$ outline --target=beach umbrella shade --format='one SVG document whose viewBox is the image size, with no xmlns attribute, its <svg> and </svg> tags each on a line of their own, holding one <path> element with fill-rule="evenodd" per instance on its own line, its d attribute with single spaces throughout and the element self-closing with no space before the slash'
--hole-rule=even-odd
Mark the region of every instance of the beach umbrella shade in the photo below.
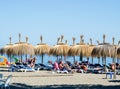
<svg viewBox="0 0 120 89">
<path fill-rule="evenodd" d="M 117 57 L 120 58 L 120 47 L 118 47 L 117 50 Z"/>
<path fill-rule="evenodd" d="M 67 41 L 66 39 L 66 43 L 62 43 L 63 38 L 64 36 L 62 34 L 61 38 L 61 42 L 59 42 L 60 38 L 58 38 L 57 43 L 57 45 L 56 45 L 51 48 L 49 53 L 51 54 L 49 55 L 53 55 L 59 57 L 57 56 L 61 56 L 61 59 L 63 55 L 65 58 L 68 54 L 68 52 L 70 47 L 71 46 L 67 45 Z"/>
<path fill-rule="evenodd" d="M 117 57 L 119 60 L 120 56 L 120 48 L 119 44 L 120 46 L 120 41 L 118 41 L 117 50 Z"/>
<path fill-rule="evenodd" d="M 43 41 L 43 37 L 41 35 L 40 38 L 41 41 L 40 44 L 39 43 L 36 47 L 35 45 L 35 54 L 37 55 L 41 55 L 42 59 L 41 62 L 43 65 L 43 57 L 45 54 L 49 54 L 50 46 L 42 42 Z"/>
<path fill-rule="evenodd" d="M 0 54 L 5 54 L 9 55 L 7 56 L 10 57 L 10 64 L 11 62 L 11 53 L 8 54 L 7 53 L 8 49 L 12 47 L 13 45 L 11 42 L 11 37 L 9 37 L 10 43 L 6 45 L 2 48 L 1 48 L 0 52 L 2 53 Z"/>
<path fill-rule="evenodd" d="M 73 56 L 74 60 L 74 64 L 75 62 L 75 56 L 76 56 L 74 48 L 76 44 L 75 43 L 75 37 L 72 38 L 73 42 L 73 43 L 70 47 L 68 53 L 69 56 Z"/>
<path fill-rule="evenodd" d="M 10 52 L 12 55 L 16 55 L 21 56 L 21 63 L 22 61 L 22 55 L 28 55 L 33 56 L 35 54 L 34 51 L 34 46 L 32 46 L 32 45 L 28 43 L 28 37 L 26 37 L 26 42 L 21 42 L 21 34 L 19 34 L 19 42 L 15 43 L 12 47 L 8 49 L 7 53 L 9 54 Z"/>
<path fill-rule="evenodd" d="M 92 52 L 92 56 L 97 57 L 101 57 L 99 56 L 106 57 L 114 57 L 115 47 L 115 46 L 108 44 L 110 43 L 105 43 L 105 35 L 103 35 L 103 43 L 99 43 L 98 45 L 94 47 Z"/>
<path fill-rule="evenodd" d="M 94 48 L 95 47 L 97 46 L 92 44 L 92 39 L 90 37 L 90 43 L 87 48 L 87 52 L 85 53 L 87 53 L 87 57 L 90 57 L 92 52 Z"/>
<path fill-rule="evenodd" d="M 85 56 L 87 56 L 87 53 L 88 45 L 78 44 L 80 45 L 75 45 L 74 50 L 76 55 L 79 56 L 80 56 L 80 61 L 82 61 L 82 57 Z"/>
<path fill-rule="evenodd" d="M 106 67 L 106 57 L 115 57 L 115 55 L 116 51 L 115 46 L 108 44 L 110 43 L 105 43 L 105 37 L 107 36 L 103 35 L 103 43 L 99 43 L 99 45 L 97 45 L 97 46 L 93 48 L 92 55 L 92 56 L 97 57 L 103 57 L 101 58 L 105 59 L 105 69 Z M 105 72 L 106 72 L 106 71 L 105 70 Z"/>
<path fill-rule="evenodd" d="M 90 44 L 88 44 L 86 55 L 88 60 L 90 56 L 91 57 L 92 57 L 92 65 L 93 63 L 93 59 L 92 55 L 91 54 L 95 46 L 96 48 L 96 45 L 93 45 L 92 42 L 92 38 L 90 38 Z"/>
<path fill-rule="evenodd" d="M 88 45 L 85 44 L 83 39 L 83 35 L 81 35 L 80 38 L 80 43 L 78 43 L 74 46 L 73 46 L 72 50 L 73 48 L 73 53 L 74 51 L 76 56 L 80 56 L 80 61 L 84 60 L 83 59 L 83 56 L 87 56 L 87 53 Z"/>
</svg>

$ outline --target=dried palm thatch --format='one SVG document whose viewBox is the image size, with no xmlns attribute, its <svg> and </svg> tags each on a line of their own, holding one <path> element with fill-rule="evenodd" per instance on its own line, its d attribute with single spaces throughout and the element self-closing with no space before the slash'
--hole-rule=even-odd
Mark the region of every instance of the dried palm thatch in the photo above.
<svg viewBox="0 0 120 89">
<path fill-rule="evenodd" d="M 117 52 L 117 57 L 120 58 L 120 47 L 118 47 Z"/>
<path fill-rule="evenodd" d="M 86 53 L 87 51 L 88 46 L 84 43 L 83 36 L 82 34 L 80 37 L 80 43 L 77 43 L 75 46 L 74 42 L 74 38 L 73 40 L 73 44 L 70 48 L 69 52 L 68 52 L 70 56 L 80 56 L 80 60 L 82 61 L 82 56 L 86 56 L 88 54 Z"/>
<path fill-rule="evenodd" d="M 10 43 L 6 45 L 2 48 L 1 48 L 0 52 L 3 56 L 3 54 L 7 54 L 8 57 L 10 58 L 10 64 L 11 62 L 11 53 L 9 53 L 8 55 L 7 52 L 9 48 L 13 47 L 13 44 L 11 42 L 11 37 L 9 37 Z"/>
<path fill-rule="evenodd" d="M 10 43 L 6 45 L 2 48 L 1 48 L 0 52 L 2 53 L 0 54 L 7 54 L 8 49 L 12 47 L 13 45 L 11 42 L 11 37 L 9 37 Z M 9 55 L 8 54 L 8 56 L 9 56 Z"/>
<path fill-rule="evenodd" d="M 63 37 L 65 36 L 62 35 L 61 37 L 61 41 L 59 43 L 60 38 L 57 39 L 57 45 L 53 46 L 50 50 L 50 52 L 49 50 L 50 55 L 59 56 L 67 56 L 68 54 L 68 53 L 70 46 L 67 45 L 67 39 L 65 43 L 62 43 Z"/>
<path fill-rule="evenodd" d="M 119 60 L 120 56 L 120 45 L 119 47 L 120 41 L 118 41 L 118 45 L 116 45 L 114 44 L 115 40 L 114 36 L 112 39 L 113 43 L 111 44 L 115 47 L 116 47 L 117 52 L 116 55 Z"/>
<path fill-rule="evenodd" d="M 35 45 L 35 54 L 37 55 L 41 55 L 42 56 L 42 60 L 41 63 L 43 63 L 43 58 L 44 54 L 49 54 L 50 48 L 50 46 L 44 43 L 43 42 L 43 38 L 44 37 L 40 36 L 40 42 L 41 40 L 40 45 L 39 43 L 36 47 Z"/>
<path fill-rule="evenodd" d="M 99 45 L 93 48 L 93 50 L 91 54 L 93 57 L 114 57 L 115 55 L 115 47 L 113 45 L 109 45 L 103 44 L 105 45 Z"/>
<path fill-rule="evenodd" d="M 21 39 L 21 35 L 19 33 L 19 42 L 14 44 L 11 48 L 9 48 L 7 52 L 8 54 L 11 53 L 13 55 L 31 55 L 31 56 L 35 54 L 34 51 L 34 46 L 30 45 L 32 44 L 27 43 L 28 41 L 28 37 L 26 37 L 26 42 L 21 42 L 20 37 Z"/>
<path fill-rule="evenodd" d="M 33 56 L 34 54 L 34 46 L 31 45 L 25 42 L 19 42 L 21 43 L 16 43 L 13 45 L 14 46 L 8 49 L 8 55 L 10 53 L 14 55 L 29 55 Z"/>
<path fill-rule="evenodd" d="M 76 44 L 75 45 L 75 40 L 76 40 L 74 36 L 72 39 L 73 40 L 73 44 L 69 47 L 68 55 L 71 56 L 73 56 L 74 64 L 75 62 L 75 56 L 76 56 L 74 48 Z"/>
<path fill-rule="evenodd" d="M 49 54 L 50 46 L 46 44 L 37 44 L 39 45 L 35 46 L 35 53 L 36 55 Z"/>
<path fill-rule="evenodd" d="M 120 58 L 120 47 L 119 44 L 120 46 L 120 41 L 118 41 L 117 52 L 117 58 Z"/>
<path fill-rule="evenodd" d="M 80 38 L 80 43 L 77 43 L 77 45 L 75 45 L 74 50 L 76 55 L 79 56 L 79 55 L 86 56 L 88 54 L 86 54 L 88 46 L 84 43 L 83 37 L 85 36 L 81 35 Z"/>
<path fill-rule="evenodd" d="M 103 43 L 99 43 L 99 45 L 93 48 L 92 55 L 92 56 L 97 57 L 114 57 L 115 55 L 116 49 L 115 51 L 115 46 L 113 45 L 108 44 L 110 43 L 105 43 L 105 35 L 103 35 Z"/>
<path fill-rule="evenodd" d="M 58 45 L 53 46 L 50 50 L 50 54 L 55 55 L 62 56 L 60 55 L 67 56 L 68 55 L 69 47 L 69 46 L 65 44 L 60 44 L 62 43 L 59 44 L 58 42 Z"/>
<path fill-rule="evenodd" d="M 69 47 L 67 44 L 67 40 L 65 43 L 62 43 L 63 38 L 64 36 L 62 34 L 61 38 L 61 42 L 59 42 L 60 37 L 59 39 L 58 37 L 57 45 L 53 46 L 50 50 L 50 54 L 53 55 L 63 56 L 67 56 L 68 55 Z"/>
<path fill-rule="evenodd" d="M 76 46 L 75 41 L 76 40 L 75 37 L 73 37 L 72 40 L 73 40 L 73 44 L 70 46 L 68 54 L 70 56 L 76 56 L 75 52 L 74 48 L 75 50 L 75 44 Z"/>
<path fill-rule="evenodd" d="M 94 48 L 95 47 L 97 46 L 92 44 L 92 39 L 90 37 L 90 45 L 88 45 L 86 55 L 88 57 L 90 57 L 92 52 Z"/>
</svg>

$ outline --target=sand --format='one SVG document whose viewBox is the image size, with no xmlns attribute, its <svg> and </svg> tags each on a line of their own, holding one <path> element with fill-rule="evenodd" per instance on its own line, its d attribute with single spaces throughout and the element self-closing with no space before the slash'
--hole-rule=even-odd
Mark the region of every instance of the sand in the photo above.
<svg viewBox="0 0 120 89">
<path fill-rule="evenodd" d="M 32 86 L 50 85 L 72 85 L 85 84 L 100 85 L 108 86 L 111 85 L 120 85 L 120 75 L 118 75 L 117 74 L 116 79 L 110 79 L 110 77 L 109 75 L 107 79 L 106 80 L 106 75 L 104 74 L 83 74 L 79 73 L 69 74 L 62 74 L 52 73 L 52 71 L 40 71 L 36 72 L 1 72 L 4 76 L 5 79 L 8 75 L 13 75 L 12 79 L 11 80 L 11 84 L 12 84 L 16 83 L 21 84 L 19 83 Z"/>
</svg>

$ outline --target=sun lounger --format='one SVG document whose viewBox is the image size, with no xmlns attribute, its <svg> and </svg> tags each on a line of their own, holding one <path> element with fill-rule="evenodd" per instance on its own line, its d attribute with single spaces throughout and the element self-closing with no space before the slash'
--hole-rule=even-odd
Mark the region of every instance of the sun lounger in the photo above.
<svg viewBox="0 0 120 89">
<path fill-rule="evenodd" d="M 6 88 L 4 89 L 8 88 L 10 89 L 10 88 L 9 84 L 12 77 L 12 75 L 10 75 L 5 79 L 0 80 L 0 87 L 1 89 Z"/>
<path fill-rule="evenodd" d="M 107 80 L 107 76 L 110 75 L 110 79 L 112 79 L 112 74 L 113 76 L 114 72 L 107 72 L 106 74 L 106 78 Z"/>
<path fill-rule="evenodd" d="M 64 73 L 68 74 L 68 71 L 66 70 L 57 70 L 57 73 Z"/>
<path fill-rule="evenodd" d="M 22 68 L 18 69 L 18 71 L 23 72 L 34 72 L 36 70 L 34 68 L 26 67 L 27 68 Z"/>
<path fill-rule="evenodd" d="M 117 74 L 120 75 L 120 69 L 118 69 Z"/>
</svg>

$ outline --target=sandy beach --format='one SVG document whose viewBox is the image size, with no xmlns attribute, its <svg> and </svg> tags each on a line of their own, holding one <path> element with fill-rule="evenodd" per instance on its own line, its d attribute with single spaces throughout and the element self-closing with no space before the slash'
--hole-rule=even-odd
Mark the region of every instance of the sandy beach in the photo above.
<svg viewBox="0 0 120 89">
<path fill-rule="evenodd" d="M 69 89 L 67 88 L 72 89 L 102 89 L 100 88 L 105 89 L 111 89 L 116 88 L 114 89 L 119 89 L 120 85 L 120 75 L 118 75 L 117 74 L 116 79 L 110 79 L 110 75 L 106 80 L 106 75 L 104 74 L 83 74 L 79 73 L 69 74 L 62 74 L 52 73 L 52 71 L 40 71 L 36 72 L 1 72 L 4 76 L 5 79 L 9 74 L 13 75 L 13 77 L 10 84 L 11 88 L 12 89 L 16 88 L 19 89 L 53 89 L 55 88 L 64 89 L 62 88 Z"/>
</svg>

